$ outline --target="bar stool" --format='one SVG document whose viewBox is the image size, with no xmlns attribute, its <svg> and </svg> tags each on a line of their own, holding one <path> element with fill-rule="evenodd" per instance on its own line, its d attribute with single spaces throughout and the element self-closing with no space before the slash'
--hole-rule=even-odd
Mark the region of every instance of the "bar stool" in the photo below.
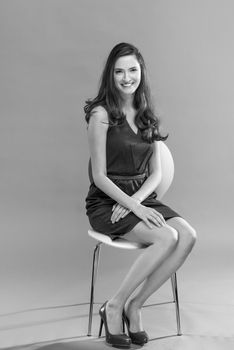
<svg viewBox="0 0 234 350">
<path fill-rule="evenodd" d="M 133 242 L 126 241 L 122 238 L 112 241 L 110 237 L 104 234 L 97 232 L 91 228 L 87 231 L 89 236 L 94 239 L 98 242 L 94 248 L 92 266 L 91 288 L 90 295 L 89 311 L 88 332 L 87 336 L 92 336 L 92 324 L 93 312 L 95 289 L 95 284 L 97 279 L 98 269 L 100 254 L 101 245 L 103 244 L 117 248 L 122 249 L 132 250 L 139 249 L 143 249 L 146 247 Z M 164 142 L 160 141 L 160 150 L 162 173 L 162 179 L 156 191 L 157 193 L 157 199 L 161 199 L 171 185 L 174 175 L 174 162 L 171 153 L 169 149 Z M 177 280 L 177 276 L 175 272 L 171 277 L 171 283 L 173 295 L 173 300 L 171 301 L 165 302 L 165 304 L 171 303 L 175 304 L 176 319 L 177 325 L 177 334 L 178 336 L 182 335 L 181 330 L 180 313 L 178 295 Z M 89 163 L 89 177 L 91 182 L 93 181 L 90 160 Z M 151 304 L 145 306 L 153 306 L 158 304 Z"/>
</svg>

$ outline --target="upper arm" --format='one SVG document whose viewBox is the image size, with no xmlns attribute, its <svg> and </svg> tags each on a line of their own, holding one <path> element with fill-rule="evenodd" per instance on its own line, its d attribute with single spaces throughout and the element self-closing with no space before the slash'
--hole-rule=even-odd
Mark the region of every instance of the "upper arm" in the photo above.
<svg viewBox="0 0 234 350">
<path fill-rule="evenodd" d="M 153 153 L 150 159 L 149 164 L 149 173 L 150 175 L 154 173 L 155 174 L 160 174 L 160 176 L 162 175 L 161 172 L 161 166 L 160 149 L 160 142 L 156 141 L 154 141 L 153 144 Z"/>
<path fill-rule="evenodd" d="M 106 138 L 108 127 L 108 115 L 106 110 L 103 107 L 99 106 L 93 109 L 89 122 L 87 131 L 92 167 L 92 172 L 94 183 L 96 175 L 101 174 L 106 174 Z"/>
</svg>

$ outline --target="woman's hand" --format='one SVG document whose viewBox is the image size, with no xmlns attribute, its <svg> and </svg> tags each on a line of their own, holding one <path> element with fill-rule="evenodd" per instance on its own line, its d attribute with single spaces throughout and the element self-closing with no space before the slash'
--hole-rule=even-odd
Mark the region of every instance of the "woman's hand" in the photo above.
<svg viewBox="0 0 234 350">
<path fill-rule="evenodd" d="M 112 212 L 111 219 L 112 223 L 119 221 L 120 219 L 125 217 L 130 211 L 130 210 L 117 203 L 113 205 L 112 210 L 113 214 Z"/>
<path fill-rule="evenodd" d="M 164 218 L 162 214 L 158 212 L 154 209 L 149 207 L 147 207 L 139 203 L 137 203 L 133 210 L 134 214 L 144 221 L 147 226 L 151 229 L 153 228 L 152 223 L 158 227 L 161 227 L 165 225 L 166 223 Z"/>
<path fill-rule="evenodd" d="M 146 225 L 151 229 L 153 228 L 152 224 L 153 224 L 158 227 L 164 226 L 166 223 L 164 218 L 162 214 L 156 211 L 155 209 L 141 205 L 139 201 L 137 201 L 134 210 L 132 210 L 134 213 L 136 215 L 145 222 Z M 114 204 L 112 208 L 112 213 L 113 211 L 111 218 L 112 223 L 118 222 L 121 218 L 123 218 L 127 215 L 128 215 L 131 210 L 126 208 L 121 205 L 117 203 L 115 204 Z"/>
</svg>

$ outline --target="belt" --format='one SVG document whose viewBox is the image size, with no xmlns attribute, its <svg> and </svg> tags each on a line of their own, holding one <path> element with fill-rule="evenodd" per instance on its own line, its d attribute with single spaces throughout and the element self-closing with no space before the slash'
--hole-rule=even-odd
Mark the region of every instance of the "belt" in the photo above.
<svg viewBox="0 0 234 350">
<path fill-rule="evenodd" d="M 142 173 L 144 174 L 130 175 L 116 175 L 108 174 L 107 177 L 111 179 L 129 180 L 142 179 L 146 177 L 146 173 Z"/>
</svg>

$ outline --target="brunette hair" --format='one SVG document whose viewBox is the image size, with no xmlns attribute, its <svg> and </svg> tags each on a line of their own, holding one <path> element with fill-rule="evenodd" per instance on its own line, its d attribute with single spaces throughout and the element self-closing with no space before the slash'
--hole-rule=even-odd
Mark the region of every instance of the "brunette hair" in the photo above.
<svg viewBox="0 0 234 350">
<path fill-rule="evenodd" d="M 145 63 L 141 54 L 137 48 L 131 44 L 127 43 L 118 43 L 111 51 L 107 59 L 101 78 L 98 94 L 94 99 L 87 100 L 84 109 L 86 115 L 85 118 L 88 124 L 93 108 L 100 105 L 107 109 L 110 125 L 120 125 L 126 117 L 121 110 L 121 97 L 119 92 L 115 85 L 114 78 L 114 67 L 118 58 L 129 55 L 134 55 L 136 58 L 141 68 L 141 81 L 134 95 L 133 105 L 137 112 L 135 119 L 135 123 L 141 132 L 142 139 L 151 144 L 154 140 L 158 141 L 167 139 L 168 135 L 162 136 L 159 131 L 159 119 L 154 112 L 150 95 L 149 85 L 147 80 Z"/>
</svg>

